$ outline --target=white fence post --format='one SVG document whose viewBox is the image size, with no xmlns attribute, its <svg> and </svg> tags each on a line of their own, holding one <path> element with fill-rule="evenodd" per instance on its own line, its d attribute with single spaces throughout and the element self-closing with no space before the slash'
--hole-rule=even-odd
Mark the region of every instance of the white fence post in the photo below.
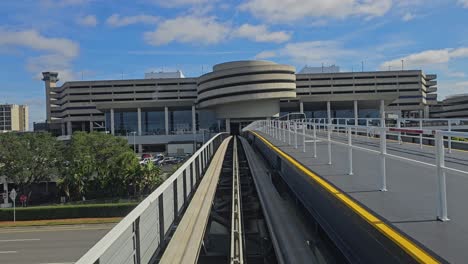
<svg viewBox="0 0 468 264">
<path fill-rule="evenodd" d="M 316 126 L 317 128 L 316 124 L 313 124 L 313 131 L 314 147 L 314 158 L 317 158 L 317 135 Z"/>
<path fill-rule="evenodd" d="M 291 145 L 291 121 L 289 120 L 287 121 L 288 125 L 287 123 L 288 129 L 288 145 Z"/>
<path fill-rule="evenodd" d="M 366 124 L 367 138 L 369 138 L 369 119 L 366 119 Z"/>
<path fill-rule="evenodd" d="M 448 152 L 451 153 L 452 153 L 452 138 L 449 134 L 448 139 Z M 453 130 L 451 128 L 451 122 L 449 119 L 448 124 L 448 131 L 449 131 Z"/>
<path fill-rule="evenodd" d="M 298 146 L 297 131 L 297 121 L 294 121 L 294 133 L 295 147 L 297 150 Z"/>
<path fill-rule="evenodd" d="M 419 137 L 420 145 L 420 149 L 423 149 L 423 133 L 421 133 Z M 419 122 L 420 130 L 424 129 L 423 128 L 423 122 L 421 118 Z"/>
<path fill-rule="evenodd" d="M 332 163 L 331 145 L 331 129 L 332 125 L 330 123 L 328 126 L 327 133 L 328 149 L 328 164 L 331 165 Z"/>
<path fill-rule="evenodd" d="M 385 127 L 381 127 L 380 130 L 380 152 L 381 159 L 380 157 L 381 163 L 381 191 L 387 191 L 386 180 L 386 156 L 387 152 L 386 147 L 386 129 Z"/>
<path fill-rule="evenodd" d="M 437 193 L 438 198 L 437 209 L 437 218 L 442 221 L 448 221 L 449 219 L 447 213 L 447 202 L 446 185 L 445 162 L 444 142 L 443 135 L 441 131 L 436 131 L 436 161 L 438 178 Z"/>
<path fill-rule="evenodd" d="M 302 128 L 303 136 L 303 151 L 305 154 L 306 150 L 306 125 L 307 123 L 305 119 L 302 123 L 303 130 Z"/>
<path fill-rule="evenodd" d="M 399 131 L 398 134 L 398 142 L 401 146 L 402 142 L 401 131 Z M 400 129 L 401 127 L 401 123 L 399 117 L 397 120 L 397 128 Z"/>
<path fill-rule="evenodd" d="M 287 141 L 286 140 L 286 121 L 283 121 L 283 140 L 286 144 Z"/>
<path fill-rule="evenodd" d="M 353 157 L 352 140 L 352 130 L 350 126 L 348 129 L 348 148 L 349 166 L 349 175 L 353 175 Z"/>
</svg>

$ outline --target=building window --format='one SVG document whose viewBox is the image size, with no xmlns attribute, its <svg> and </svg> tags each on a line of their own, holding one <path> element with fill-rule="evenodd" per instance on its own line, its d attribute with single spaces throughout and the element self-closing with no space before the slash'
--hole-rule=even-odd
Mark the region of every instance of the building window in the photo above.
<svg viewBox="0 0 468 264">
<path fill-rule="evenodd" d="M 165 114 L 163 109 L 159 110 L 149 111 L 142 111 L 142 131 L 143 135 L 160 135 L 165 134 Z"/>
<path fill-rule="evenodd" d="M 169 109 L 169 126 L 170 134 L 183 134 L 192 133 L 192 113 L 191 109 L 189 110 Z"/>
</svg>

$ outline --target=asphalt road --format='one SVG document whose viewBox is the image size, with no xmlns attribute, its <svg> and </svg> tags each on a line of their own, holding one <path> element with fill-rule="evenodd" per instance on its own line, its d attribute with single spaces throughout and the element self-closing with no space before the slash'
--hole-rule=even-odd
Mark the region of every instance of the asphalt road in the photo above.
<svg viewBox="0 0 468 264">
<path fill-rule="evenodd" d="M 40 227 L 8 228 L 0 228 L 0 263 L 5 264 L 57 264 L 74 263 L 90 248 L 112 228 L 115 224 L 94 224 L 92 225 L 72 225 L 62 226 Z"/>
</svg>

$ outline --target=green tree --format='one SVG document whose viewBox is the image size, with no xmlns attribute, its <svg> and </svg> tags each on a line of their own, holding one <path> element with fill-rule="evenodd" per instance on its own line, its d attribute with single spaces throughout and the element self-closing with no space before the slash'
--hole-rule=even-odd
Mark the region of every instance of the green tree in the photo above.
<svg viewBox="0 0 468 264">
<path fill-rule="evenodd" d="M 151 162 L 147 162 L 149 163 L 141 165 L 135 177 L 134 184 L 138 189 L 136 193 L 138 195 L 151 192 L 156 189 L 160 185 L 161 185 L 163 181 L 162 177 L 161 168 L 155 165 Z"/>
<path fill-rule="evenodd" d="M 2 164 L 0 174 L 4 174 L 10 180 L 21 187 L 23 191 L 29 187 L 33 183 L 55 179 L 58 175 L 58 169 L 62 162 L 61 150 L 63 144 L 47 133 L 27 133 L 23 134 L 11 133 L 0 134 L 0 163 Z"/>
</svg>

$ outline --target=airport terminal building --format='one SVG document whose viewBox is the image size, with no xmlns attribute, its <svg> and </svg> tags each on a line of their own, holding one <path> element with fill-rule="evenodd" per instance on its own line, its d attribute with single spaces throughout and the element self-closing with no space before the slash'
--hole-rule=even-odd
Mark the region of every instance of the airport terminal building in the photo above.
<svg viewBox="0 0 468 264">
<path fill-rule="evenodd" d="M 66 136 L 75 131 L 106 131 L 114 135 L 128 137 L 129 143 L 137 145 L 139 152 L 164 152 L 191 153 L 196 144 L 206 141 L 211 135 L 220 131 L 236 132 L 243 126 L 256 119 L 272 118 L 293 112 L 303 112 L 309 117 L 327 117 L 327 108 L 331 109 L 332 117 L 377 117 L 383 112 L 401 117 L 429 117 L 429 106 L 437 104 L 436 74 L 425 74 L 419 70 L 360 72 L 339 72 L 336 67 L 331 70 L 319 70 L 307 67 L 297 74 L 294 67 L 267 61 L 235 61 L 214 65 L 213 71 L 196 78 L 185 78 L 182 73 L 174 74 L 147 74 L 145 79 L 121 80 L 83 81 L 66 82 L 57 88 L 58 72 L 43 72 L 43 79 L 45 83 L 47 106 L 47 123 L 50 131 L 59 136 Z"/>
</svg>

